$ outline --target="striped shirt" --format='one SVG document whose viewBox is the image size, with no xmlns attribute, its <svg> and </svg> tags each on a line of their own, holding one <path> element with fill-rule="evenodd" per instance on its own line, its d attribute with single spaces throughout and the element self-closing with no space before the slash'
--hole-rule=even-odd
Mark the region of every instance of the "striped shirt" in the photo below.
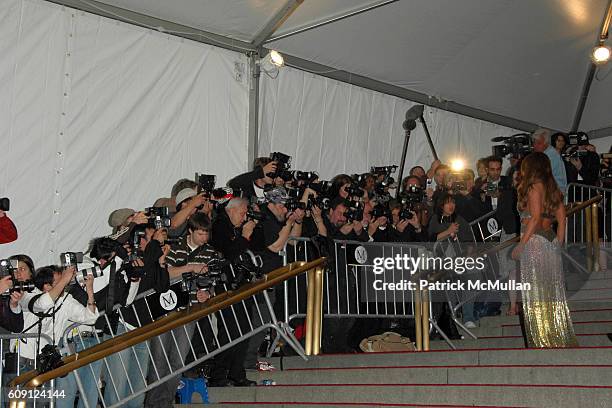
<svg viewBox="0 0 612 408">
<path fill-rule="evenodd" d="M 187 243 L 187 237 L 182 237 L 176 245 L 172 246 L 170 251 L 166 257 L 166 261 L 169 266 L 177 267 L 178 266 L 183 266 L 189 263 L 206 264 L 211 260 L 223 257 L 211 245 L 207 243 L 199 247 L 192 249 Z"/>
</svg>

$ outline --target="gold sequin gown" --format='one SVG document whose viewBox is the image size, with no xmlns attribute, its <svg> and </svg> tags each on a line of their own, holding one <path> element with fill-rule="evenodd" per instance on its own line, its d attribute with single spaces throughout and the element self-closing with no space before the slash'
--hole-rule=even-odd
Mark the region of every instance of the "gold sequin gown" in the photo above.
<svg viewBox="0 0 612 408">
<path fill-rule="evenodd" d="M 551 348 L 574 347 L 578 346 L 566 298 L 561 251 L 559 244 L 552 231 L 540 231 L 532 236 L 526 244 L 520 258 L 521 284 L 529 283 L 531 286 L 530 290 L 522 290 L 522 297 L 525 328 L 528 347 L 533 348 Z M 522 225 L 522 232 L 526 225 Z"/>
</svg>

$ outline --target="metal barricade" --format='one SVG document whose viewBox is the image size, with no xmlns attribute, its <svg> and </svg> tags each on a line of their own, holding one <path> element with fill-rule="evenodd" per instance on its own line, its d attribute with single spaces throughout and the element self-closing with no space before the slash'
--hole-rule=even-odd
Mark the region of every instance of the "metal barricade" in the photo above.
<svg viewBox="0 0 612 408">
<path fill-rule="evenodd" d="M 570 257 L 574 265 L 584 274 L 600 271 L 602 265 L 607 266 L 606 260 L 601 260 L 602 256 L 608 257 L 612 255 L 611 245 L 612 239 L 612 189 L 581 184 L 570 183 L 565 198 L 565 203 L 575 203 L 584 202 L 599 195 L 602 197 L 601 201 L 590 206 L 568 217 L 566 231 L 566 240 Z"/>
<path fill-rule="evenodd" d="M 414 290 L 367 290 L 374 285 L 373 258 L 418 257 L 424 250 L 424 246 L 404 243 L 385 243 L 346 241 L 334 240 L 331 249 L 330 259 L 321 289 L 323 302 L 321 311 L 326 318 L 392 318 L 416 320 L 417 333 L 416 340 L 418 350 L 423 349 L 425 342 L 428 349 L 428 336 L 423 337 L 430 329 L 430 324 L 438 329 L 437 323 L 430 317 L 430 299 Z M 293 319 L 307 317 L 308 306 L 306 299 L 311 283 L 303 276 L 298 276 L 284 282 L 284 327 L 286 333 L 293 333 L 289 324 Z M 309 238 L 290 238 L 284 252 L 285 262 L 307 260 L 311 257 L 320 255 Z M 378 278 L 380 287 L 388 287 L 389 283 L 413 281 L 418 271 L 411 272 L 394 268 L 389 275 L 381 274 Z M 421 308 L 421 302 L 424 298 L 428 306 Z"/>
<path fill-rule="evenodd" d="M 105 407 L 133 406 L 142 406 L 146 392 L 153 389 L 259 333 L 270 329 L 274 330 L 305 359 L 303 348 L 282 332 L 268 295 L 265 291 L 191 324 L 186 325 L 75 370 L 64 379 L 57 381 L 69 392 L 78 390 L 86 408 L 94 408 L 98 404 Z M 159 303 L 165 301 L 162 297 L 158 298 L 152 290 L 138 296 L 132 305 L 116 309 L 115 321 L 107 315 L 103 314 L 109 333 L 84 332 L 91 329 L 74 323 L 64 333 L 64 354 L 73 354 L 133 330 L 159 318 L 154 311 L 159 309 Z M 136 326 L 126 322 L 126 316 L 129 312 L 136 321 Z M 98 379 L 102 379 L 103 387 L 99 386 Z"/>
<path fill-rule="evenodd" d="M 17 400 L 20 398 L 13 398 L 6 392 L 7 388 L 7 385 L 11 379 L 20 375 L 21 373 L 22 359 L 19 345 L 15 348 L 14 360 L 10 361 L 15 363 L 15 373 L 9 373 L 6 369 L 9 362 L 6 354 L 14 352 L 8 351 L 5 355 L 5 350 L 10 350 L 10 344 L 7 348 L 5 343 L 15 340 L 19 342 L 24 339 L 32 339 L 37 340 L 40 336 L 36 333 L 12 333 L 10 334 L 0 334 L 0 355 L 2 359 L 2 366 L 0 370 L 0 383 L 2 386 L 2 390 L 0 393 L 0 407 L 8 406 L 9 400 Z M 32 399 L 32 407 L 43 406 L 44 403 L 37 402 L 37 399 Z M 55 387 L 55 381 L 52 381 L 46 391 L 50 391 L 52 394 Z M 51 338 L 45 334 L 41 334 L 40 337 L 45 339 L 48 343 L 52 342 Z M 36 368 L 37 362 L 34 358 L 34 368 Z M 50 404 L 52 408 L 53 408 L 53 402 L 51 399 Z"/>
</svg>

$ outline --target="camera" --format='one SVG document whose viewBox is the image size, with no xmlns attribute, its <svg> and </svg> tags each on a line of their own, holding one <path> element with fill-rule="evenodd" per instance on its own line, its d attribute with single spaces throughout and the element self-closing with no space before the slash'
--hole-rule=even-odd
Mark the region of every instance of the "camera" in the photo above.
<svg viewBox="0 0 612 408">
<path fill-rule="evenodd" d="M 345 190 L 348 194 L 349 197 L 357 197 L 361 198 L 364 194 L 364 190 L 358 185 L 354 183 L 345 188 Z"/>
<path fill-rule="evenodd" d="M 358 202 L 350 202 L 349 207 L 344 214 L 348 222 L 358 221 L 362 221 L 363 219 L 363 206 Z"/>
<path fill-rule="evenodd" d="M 378 204 L 371 210 L 371 214 L 372 218 L 386 217 L 386 218 L 390 220 L 391 218 L 391 212 L 388 207 L 382 204 Z"/>
<path fill-rule="evenodd" d="M 398 166 L 396 165 L 392 165 L 388 166 L 381 166 L 377 167 L 373 166 L 371 168 L 371 173 L 375 175 L 388 175 L 392 174 L 396 171 Z"/>
<path fill-rule="evenodd" d="M 216 175 L 204 174 L 200 174 L 196 173 L 196 182 L 198 185 L 198 193 L 203 192 L 209 196 L 215 188 L 216 180 Z"/>
<path fill-rule="evenodd" d="M 9 211 L 10 207 L 10 199 L 5 197 L 4 198 L 0 198 L 0 211 Z"/>
<path fill-rule="evenodd" d="M 248 221 L 252 220 L 256 221 L 260 221 L 260 222 L 266 219 L 266 217 L 265 213 L 260 212 L 252 210 L 253 209 L 248 209 L 246 216 L 246 218 Z"/>
<path fill-rule="evenodd" d="M 320 197 L 322 196 L 315 197 L 311 196 L 308 198 L 308 202 L 306 208 L 307 210 L 311 210 L 315 206 L 319 208 L 323 211 L 325 211 L 329 209 L 330 199 L 326 197 Z"/>
<path fill-rule="evenodd" d="M 84 257 L 82 252 L 68 252 L 60 254 L 60 262 L 63 267 L 75 266 L 76 269 L 78 263 L 83 263 L 83 257 Z M 80 284 L 84 284 L 84 279 L 89 275 L 93 276 L 93 278 L 97 278 L 102 276 L 103 272 L 100 266 L 95 266 L 89 268 L 77 269 L 74 282 L 76 281 Z"/>
<path fill-rule="evenodd" d="M 492 155 L 500 158 L 509 157 L 519 159 L 525 156 L 533 151 L 533 148 L 531 144 L 531 136 L 526 133 L 520 133 L 507 137 L 496 137 L 491 140 L 493 142 L 503 142 L 503 144 L 492 146 Z"/>
<path fill-rule="evenodd" d="M 318 195 L 322 195 L 327 196 L 331 188 L 332 184 L 330 181 L 321 181 L 317 183 L 313 182 L 308 183 L 307 186 L 309 188 L 316 192 Z"/>
<path fill-rule="evenodd" d="M 588 135 L 584 132 L 574 132 L 576 133 L 572 133 L 568 134 L 568 146 L 584 146 L 589 145 L 589 140 Z"/>
<path fill-rule="evenodd" d="M 309 171 L 309 172 L 297 170 L 293 172 L 293 179 L 297 181 L 304 181 L 308 183 L 312 183 L 313 181 L 317 180 L 319 176 L 318 175 L 317 173 L 313 171 Z"/>
<path fill-rule="evenodd" d="M 291 199 L 285 203 L 285 207 L 287 208 L 288 212 L 293 212 L 297 210 L 297 209 L 306 210 L 306 206 L 307 207 L 305 203 L 297 200 L 298 199 Z"/>
<path fill-rule="evenodd" d="M 145 209 L 145 214 L 148 219 L 148 226 L 155 229 L 169 228 L 171 224 L 171 217 L 169 217 L 168 208 L 166 207 L 150 207 Z"/>
<path fill-rule="evenodd" d="M 404 191 L 400 194 L 400 198 L 407 204 L 418 204 L 423 202 L 425 198 L 425 189 L 424 189 L 417 185 L 408 185 Z"/>
<path fill-rule="evenodd" d="M 12 280 L 12 287 L 6 292 L 2 295 L 9 295 L 14 292 L 18 291 L 23 292 L 30 292 L 35 289 L 34 283 L 30 280 L 22 282 L 15 280 L 14 273 L 18 266 L 18 261 L 14 260 L 2 259 L 0 262 L 0 277 L 11 276 Z"/>
<path fill-rule="evenodd" d="M 573 145 L 568 147 L 561 153 L 561 157 L 565 160 L 568 161 L 571 159 L 580 158 L 585 157 L 588 153 L 588 151 L 584 150 L 579 150 L 578 145 Z"/>
<path fill-rule="evenodd" d="M 42 349 L 39 354 L 37 358 L 37 366 L 39 374 L 45 373 L 60 367 L 64 364 L 60 353 L 57 347 L 51 344 L 46 344 Z"/>
<path fill-rule="evenodd" d="M 279 177 L 280 174 L 286 171 L 290 170 L 291 164 L 291 156 L 285 154 L 280 152 L 274 152 L 270 154 L 270 159 L 275 162 L 276 162 L 277 166 L 275 172 L 266 174 L 266 176 L 273 178 Z M 293 175 L 290 176 L 293 177 Z"/>
</svg>

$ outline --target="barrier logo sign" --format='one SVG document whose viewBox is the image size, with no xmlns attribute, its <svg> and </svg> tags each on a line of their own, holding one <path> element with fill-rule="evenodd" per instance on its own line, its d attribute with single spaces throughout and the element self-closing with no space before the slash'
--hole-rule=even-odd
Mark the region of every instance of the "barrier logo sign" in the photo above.
<svg viewBox="0 0 612 408">
<path fill-rule="evenodd" d="M 367 250 L 362 246 L 357 246 L 355 249 L 355 260 L 360 264 L 364 264 L 368 261 Z"/>
<path fill-rule="evenodd" d="M 160 306 L 164 309 L 168 311 L 170 311 L 176 308 L 178 301 L 176 293 L 172 290 L 171 289 L 166 292 L 162 293 L 160 296 Z"/>
<path fill-rule="evenodd" d="M 494 218 L 490 218 L 487 222 L 487 228 L 490 234 L 494 234 L 497 233 L 499 228 L 497 220 Z"/>
</svg>

